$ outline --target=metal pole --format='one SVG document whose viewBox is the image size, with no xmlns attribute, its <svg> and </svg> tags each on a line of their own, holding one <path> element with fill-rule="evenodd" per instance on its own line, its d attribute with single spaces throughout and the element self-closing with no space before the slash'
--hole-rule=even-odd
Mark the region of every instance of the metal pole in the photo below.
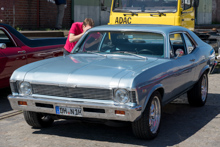
<svg viewBox="0 0 220 147">
<path fill-rule="evenodd" d="M 99 0 L 99 25 L 101 25 L 101 0 Z"/>
<path fill-rule="evenodd" d="M 37 0 L 37 26 L 39 29 L 40 25 L 40 12 L 39 7 L 40 9 L 40 4 L 39 0 Z"/>
<path fill-rule="evenodd" d="M 13 25 L 12 25 L 14 29 L 15 25 L 15 0 L 13 0 Z"/>
</svg>

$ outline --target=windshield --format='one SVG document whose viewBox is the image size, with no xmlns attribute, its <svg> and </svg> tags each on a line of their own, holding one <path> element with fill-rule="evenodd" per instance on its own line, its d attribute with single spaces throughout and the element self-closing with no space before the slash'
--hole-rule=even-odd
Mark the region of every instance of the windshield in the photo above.
<svg viewBox="0 0 220 147">
<path fill-rule="evenodd" d="M 158 33 L 142 32 L 109 32 L 105 32 L 101 31 L 103 32 L 91 32 L 85 37 L 84 41 L 81 42 L 78 47 L 75 48 L 74 53 L 84 53 L 109 54 L 128 54 L 150 56 L 160 57 L 164 57 L 164 37 L 163 35 Z"/>
<path fill-rule="evenodd" d="M 113 11 L 116 12 L 176 12 L 177 10 L 177 6 L 178 0 L 115 0 L 114 2 Z"/>
</svg>

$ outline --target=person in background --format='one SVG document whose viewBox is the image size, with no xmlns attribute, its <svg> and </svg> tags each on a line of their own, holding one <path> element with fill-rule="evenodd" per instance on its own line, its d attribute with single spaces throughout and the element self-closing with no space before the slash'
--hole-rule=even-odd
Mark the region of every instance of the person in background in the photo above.
<svg viewBox="0 0 220 147">
<path fill-rule="evenodd" d="M 62 29 L 62 25 L 64 13 L 65 10 L 66 0 L 55 0 L 55 2 L 57 6 L 57 18 L 56 23 L 55 30 L 59 30 Z"/>
<path fill-rule="evenodd" d="M 86 31 L 94 26 L 94 22 L 93 19 L 89 18 L 84 18 L 86 19 L 82 22 L 77 22 L 73 23 L 69 31 L 68 37 L 66 41 L 66 43 L 64 47 L 64 54 L 67 55 L 69 54 L 74 47 L 78 41 L 83 35 Z"/>
</svg>

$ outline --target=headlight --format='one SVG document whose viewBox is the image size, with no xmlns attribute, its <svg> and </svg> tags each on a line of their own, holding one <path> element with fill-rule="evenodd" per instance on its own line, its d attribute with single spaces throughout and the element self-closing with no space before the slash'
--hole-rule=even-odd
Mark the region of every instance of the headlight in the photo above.
<svg viewBox="0 0 220 147">
<path fill-rule="evenodd" d="M 19 93 L 22 95 L 30 95 L 32 92 L 32 88 L 30 84 L 31 83 L 25 82 L 21 82 L 23 83 L 20 83 L 19 89 Z"/>
<path fill-rule="evenodd" d="M 115 96 L 114 100 L 119 103 L 125 104 L 126 103 L 129 101 L 129 92 L 127 90 L 123 89 L 117 89 L 115 92 Z"/>
</svg>

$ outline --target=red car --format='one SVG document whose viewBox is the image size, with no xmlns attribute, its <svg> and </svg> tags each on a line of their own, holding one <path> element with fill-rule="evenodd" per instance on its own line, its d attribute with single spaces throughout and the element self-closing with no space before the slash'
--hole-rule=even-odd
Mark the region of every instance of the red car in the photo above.
<svg viewBox="0 0 220 147">
<path fill-rule="evenodd" d="M 24 36 L 16 30 L 10 26 L 5 24 L 0 24 L 0 88 L 8 87 L 9 85 L 9 79 L 14 70 L 26 64 L 40 60 L 53 57 L 59 56 L 63 54 L 63 53 L 62 49 L 66 41 L 66 38 L 62 37 L 63 38 L 59 38 L 37 39 L 29 39 Z"/>
</svg>

